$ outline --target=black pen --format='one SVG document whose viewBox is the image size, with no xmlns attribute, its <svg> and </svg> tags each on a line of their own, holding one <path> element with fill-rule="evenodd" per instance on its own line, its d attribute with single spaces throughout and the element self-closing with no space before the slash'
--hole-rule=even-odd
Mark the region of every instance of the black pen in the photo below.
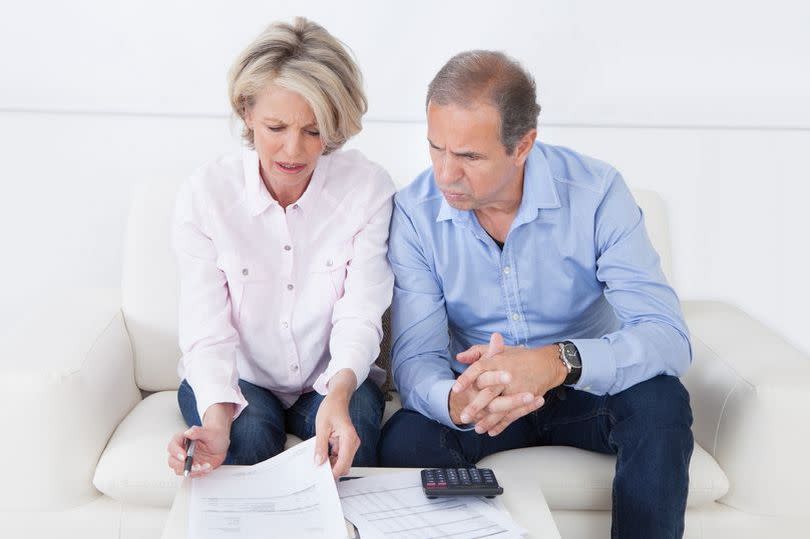
<svg viewBox="0 0 810 539">
<path fill-rule="evenodd" d="M 196 445 L 196 440 L 192 440 L 186 439 L 186 456 L 184 464 L 184 477 L 187 477 L 191 471 L 194 453 Z"/>
</svg>

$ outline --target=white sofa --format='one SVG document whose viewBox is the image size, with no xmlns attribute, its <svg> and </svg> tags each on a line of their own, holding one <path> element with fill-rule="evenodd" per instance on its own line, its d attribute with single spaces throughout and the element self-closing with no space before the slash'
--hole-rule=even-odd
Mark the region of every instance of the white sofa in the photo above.
<svg viewBox="0 0 810 539">
<path fill-rule="evenodd" d="M 0 457 L 4 467 L 0 492 L 0 537 L 159 538 L 179 480 L 167 467 L 165 447 L 171 434 L 185 426 L 176 404 L 178 346 L 177 341 L 175 271 L 167 231 L 178 180 L 149 183 L 135 194 L 129 220 L 121 290 L 76 290 L 49 301 L 43 308 L 0 338 L 0 406 L 3 429 Z M 692 335 L 696 357 L 684 380 L 692 399 L 696 445 L 692 464 L 685 537 L 809 537 L 810 464 L 804 456 L 810 441 L 810 360 L 768 328 L 730 305 L 714 302 L 685 302 L 683 306 Z M 563 537 L 608 537 L 614 458 L 567 447 L 521 449 L 490 456 L 482 462 L 518 482 L 527 493 L 519 510 L 532 513 L 532 490 L 541 488 Z M 669 236 L 663 202 L 652 192 L 635 192 L 667 271 L 670 264 Z M 400 402 L 395 397 L 387 406 L 386 420 Z"/>
</svg>

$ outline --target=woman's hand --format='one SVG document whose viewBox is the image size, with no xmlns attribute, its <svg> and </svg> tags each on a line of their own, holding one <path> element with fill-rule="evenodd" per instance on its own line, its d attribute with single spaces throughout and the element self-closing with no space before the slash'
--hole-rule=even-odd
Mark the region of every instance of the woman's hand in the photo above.
<svg viewBox="0 0 810 539">
<path fill-rule="evenodd" d="M 356 386 L 356 377 L 351 369 L 342 369 L 331 378 L 328 385 L 329 391 L 319 407 L 316 417 L 315 463 L 319 465 L 325 461 L 331 445 L 332 453 L 329 457 L 332 468 L 333 476 L 337 478 L 348 473 L 355 454 L 359 447 L 361 442 L 352 423 L 349 413 L 349 402 Z"/>
<path fill-rule="evenodd" d="M 202 427 L 194 426 L 183 432 L 176 433 L 172 438 L 167 448 L 168 454 L 168 466 L 174 470 L 177 475 L 183 475 L 186 455 L 185 446 L 185 439 L 196 440 L 196 444 L 190 477 L 198 477 L 203 476 L 220 466 L 226 457 L 230 442 L 230 428 L 234 406 L 230 403 L 219 403 L 211 406 L 205 414 Z"/>
</svg>

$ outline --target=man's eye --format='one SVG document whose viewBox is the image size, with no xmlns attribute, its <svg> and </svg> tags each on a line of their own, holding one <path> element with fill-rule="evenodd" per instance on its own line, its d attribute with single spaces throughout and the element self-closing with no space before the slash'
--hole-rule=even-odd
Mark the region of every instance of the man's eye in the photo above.
<svg viewBox="0 0 810 539">
<path fill-rule="evenodd" d="M 469 161 L 475 161 L 479 159 L 479 157 L 475 155 L 465 155 L 465 159 Z"/>
<path fill-rule="evenodd" d="M 283 130 L 285 128 L 282 126 L 267 126 L 268 129 L 273 132 L 279 132 Z"/>
</svg>

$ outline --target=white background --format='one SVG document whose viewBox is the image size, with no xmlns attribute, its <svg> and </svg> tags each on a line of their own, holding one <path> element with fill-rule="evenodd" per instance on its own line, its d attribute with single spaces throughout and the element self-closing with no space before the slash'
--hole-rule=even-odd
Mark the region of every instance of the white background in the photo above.
<svg viewBox="0 0 810 539">
<path fill-rule="evenodd" d="M 807 276 L 810 199 L 810 4 L 798 1 L 747 2 L 684 0 L 677 2 L 614 1 L 278 2 L 141 1 L 3 2 L 0 11 L 0 299 L 0 328 L 12 323 L 30 303 L 63 287 L 119 285 L 123 232 L 131 189 L 140 182 L 187 176 L 195 167 L 238 145 L 238 126 L 228 115 L 224 76 L 234 56 L 270 21 L 299 14 L 314 19 L 351 46 L 363 68 L 370 105 L 364 132 L 351 143 L 388 168 L 400 186 L 428 164 L 423 121 L 424 90 L 433 73 L 453 54 L 468 48 L 501 49 L 516 57 L 536 76 L 542 108 L 540 138 L 549 143 L 566 145 L 617 165 L 631 186 L 658 190 L 670 210 L 675 284 L 683 299 L 718 299 L 735 303 L 810 353 L 810 280 Z"/>
</svg>

